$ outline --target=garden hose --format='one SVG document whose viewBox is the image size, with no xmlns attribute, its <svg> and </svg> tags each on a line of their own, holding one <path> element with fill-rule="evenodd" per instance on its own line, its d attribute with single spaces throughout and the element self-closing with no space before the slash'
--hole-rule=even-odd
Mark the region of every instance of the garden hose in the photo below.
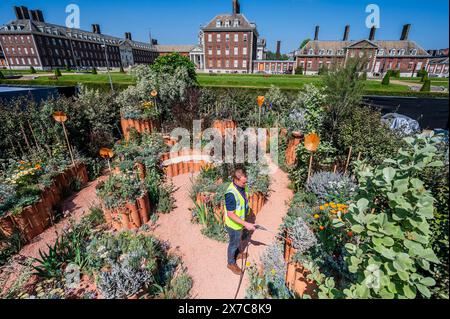
<svg viewBox="0 0 450 319">
<path fill-rule="evenodd" d="M 258 230 L 270 233 L 276 236 L 276 238 L 279 238 L 286 242 L 287 238 L 280 236 L 280 235 L 268 230 L 268 229 L 260 225 L 255 225 L 255 229 Z M 237 299 L 237 297 L 241 287 L 243 278 L 245 273 L 243 270 L 241 276 L 240 274 L 240 279 L 239 283 L 234 299 Z M 242 269 L 244 269 L 245 264 L 246 264 L 244 259 L 242 259 L 241 268 Z M 246 252 L 245 252 L 247 255 L 248 256 L 249 247 L 251 243 L 249 243 L 246 248 Z"/>
</svg>

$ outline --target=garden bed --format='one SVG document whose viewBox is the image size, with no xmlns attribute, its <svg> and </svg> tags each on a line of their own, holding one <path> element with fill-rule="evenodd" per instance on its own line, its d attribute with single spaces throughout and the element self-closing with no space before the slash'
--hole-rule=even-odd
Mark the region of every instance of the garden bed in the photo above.
<svg viewBox="0 0 450 319">
<path fill-rule="evenodd" d="M 15 231 L 19 232 L 23 238 L 25 243 L 29 242 L 50 226 L 55 219 L 55 215 L 54 208 L 60 201 L 67 192 L 70 185 L 75 181 L 79 181 L 83 187 L 88 181 L 86 166 L 79 162 L 78 164 L 69 166 L 65 170 L 54 177 L 50 186 L 43 189 L 38 202 L 24 208 L 19 212 L 10 212 L 0 218 L 0 231 L 4 237 L 9 238 L 13 236 Z"/>
<path fill-rule="evenodd" d="M 121 117 L 121 125 L 122 131 L 124 136 L 127 141 L 130 139 L 130 134 L 132 130 L 136 131 L 137 133 L 141 134 L 145 132 L 147 133 L 151 133 L 159 131 L 161 126 L 160 122 L 156 120 L 146 119 L 137 119 L 125 118 Z"/>
</svg>

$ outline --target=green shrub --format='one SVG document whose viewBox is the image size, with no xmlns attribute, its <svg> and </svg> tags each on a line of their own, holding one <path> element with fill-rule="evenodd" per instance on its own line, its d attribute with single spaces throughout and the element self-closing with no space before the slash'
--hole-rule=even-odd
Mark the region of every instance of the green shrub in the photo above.
<svg viewBox="0 0 450 319">
<path fill-rule="evenodd" d="M 422 92 L 430 92 L 431 88 L 431 80 L 427 79 L 429 80 L 425 80 L 423 85 L 421 89 L 419 90 Z"/>
<path fill-rule="evenodd" d="M 352 230 L 359 239 L 358 243 L 347 244 L 346 249 L 349 255 L 346 259 L 351 273 L 355 274 L 356 281 L 343 292 L 350 298 L 407 298 L 411 299 L 421 296 L 427 298 L 431 297 L 430 287 L 436 285 L 435 280 L 424 272 L 429 271 L 431 264 L 440 263 L 430 246 L 431 236 L 430 222 L 433 218 L 434 207 L 432 194 L 424 188 L 424 182 L 417 177 L 424 168 L 443 166 L 442 162 L 435 160 L 437 139 L 420 136 L 416 138 L 406 138 L 407 147 L 399 151 L 396 159 L 387 159 L 381 166 L 375 167 L 363 165 L 357 169 L 360 186 L 357 205 L 351 205 L 349 219 L 352 225 Z"/>
<path fill-rule="evenodd" d="M 5 79 L 5 77 L 1 70 L 0 71 L 0 79 Z"/>
<path fill-rule="evenodd" d="M 98 73 L 96 68 L 94 67 L 92 70 L 92 74 L 97 75 Z"/>
<path fill-rule="evenodd" d="M 423 78 L 424 76 L 428 76 L 428 72 L 424 69 L 426 68 L 423 68 L 417 72 L 417 77 Z"/>
<path fill-rule="evenodd" d="M 195 64 L 187 57 L 183 56 L 178 53 L 174 53 L 167 55 L 158 57 L 151 66 L 151 69 L 159 74 L 165 73 L 166 74 L 174 75 L 176 70 L 181 67 L 186 69 L 190 78 L 193 82 L 197 83 L 197 79 L 196 70 Z"/>
<path fill-rule="evenodd" d="M 61 77 L 62 75 L 62 74 L 59 68 L 55 69 L 54 73 L 56 77 Z"/>
<path fill-rule="evenodd" d="M 378 111 L 373 110 L 369 107 L 363 106 L 354 109 L 351 117 L 345 119 L 339 124 L 338 147 L 342 150 L 347 150 L 352 146 L 352 162 L 355 161 L 359 153 L 361 153 L 361 158 L 373 165 L 381 164 L 384 159 L 396 153 L 402 144 L 401 134 L 392 130 L 385 124 L 381 120 L 382 114 Z"/>
<path fill-rule="evenodd" d="M 382 81 L 382 85 L 389 85 L 390 83 L 390 75 L 388 71 L 384 77 Z"/>
<path fill-rule="evenodd" d="M 123 73 L 125 73 L 125 71 L 123 67 L 124 66 L 120 66 L 120 71 L 118 72 Z"/>
<path fill-rule="evenodd" d="M 302 75 L 303 75 L 304 71 L 304 70 L 303 66 L 299 65 L 301 66 L 297 66 L 295 70 L 295 74 Z"/>
<path fill-rule="evenodd" d="M 34 67 L 32 65 L 30 68 L 30 73 L 32 74 L 36 74 L 37 73 Z"/>
</svg>

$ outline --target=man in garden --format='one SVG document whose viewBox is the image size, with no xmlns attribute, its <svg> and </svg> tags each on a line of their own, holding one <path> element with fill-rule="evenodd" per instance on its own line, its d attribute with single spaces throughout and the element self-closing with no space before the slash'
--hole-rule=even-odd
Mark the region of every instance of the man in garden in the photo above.
<svg viewBox="0 0 450 319">
<path fill-rule="evenodd" d="M 229 235 L 228 258 L 228 267 L 235 275 L 241 275 L 242 271 L 237 264 L 237 260 L 247 258 L 246 254 L 240 251 L 241 242 L 244 228 L 250 231 L 255 231 L 255 225 L 245 221 L 249 211 L 247 177 L 246 173 L 243 169 L 239 168 L 234 171 L 232 176 L 233 181 L 229 186 L 225 195 L 225 202 L 226 212 L 225 221 L 226 229 Z"/>
</svg>

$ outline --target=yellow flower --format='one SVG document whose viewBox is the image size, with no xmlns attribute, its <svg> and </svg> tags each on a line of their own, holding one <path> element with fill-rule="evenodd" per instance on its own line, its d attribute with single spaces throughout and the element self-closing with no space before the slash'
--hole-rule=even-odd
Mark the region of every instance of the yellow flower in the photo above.
<svg viewBox="0 0 450 319">
<path fill-rule="evenodd" d="M 329 207 L 329 204 L 327 203 L 323 206 L 328 207 Z"/>
<path fill-rule="evenodd" d="M 330 205 L 332 208 L 337 208 L 337 205 L 333 202 L 331 202 Z"/>
<path fill-rule="evenodd" d="M 246 267 L 250 267 L 251 265 L 251 263 L 247 261 L 246 263 Z"/>
<path fill-rule="evenodd" d="M 315 214 L 314 217 L 315 219 L 319 219 L 321 217 L 317 214 Z"/>
<path fill-rule="evenodd" d="M 274 269 L 273 268 L 271 272 L 273 276 L 274 275 L 276 274 L 276 270 Z"/>
</svg>

